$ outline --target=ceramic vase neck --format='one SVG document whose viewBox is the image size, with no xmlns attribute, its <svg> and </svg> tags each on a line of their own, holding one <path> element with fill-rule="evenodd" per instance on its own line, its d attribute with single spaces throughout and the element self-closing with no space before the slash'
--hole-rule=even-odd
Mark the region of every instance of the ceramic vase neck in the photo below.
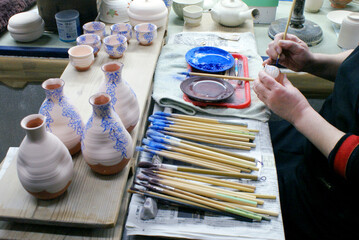
<svg viewBox="0 0 359 240">
<path fill-rule="evenodd" d="M 108 83 L 112 83 L 119 84 L 122 82 L 122 74 L 123 64 L 121 63 L 115 62 L 111 62 L 102 66 L 102 69 L 105 75 L 105 78 Z"/>
<path fill-rule="evenodd" d="M 93 105 L 93 112 L 95 117 L 97 117 L 102 118 L 111 116 L 112 112 L 111 111 L 113 110 L 111 105 L 110 102 L 104 105 Z"/>
<path fill-rule="evenodd" d="M 36 142 L 40 141 L 44 138 L 46 133 L 45 122 L 45 118 L 43 115 L 39 114 L 32 114 L 34 115 L 30 115 L 23 120 L 21 124 L 22 128 L 25 130 L 27 138 L 32 142 Z"/>
<path fill-rule="evenodd" d="M 54 100 L 52 101 L 57 102 L 63 97 L 63 93 L 64 81 L 61 79 L 49 79 L 43 83 L 42 87 L 44 88 L 46 97 L 48 99 Z"/>
</svg>

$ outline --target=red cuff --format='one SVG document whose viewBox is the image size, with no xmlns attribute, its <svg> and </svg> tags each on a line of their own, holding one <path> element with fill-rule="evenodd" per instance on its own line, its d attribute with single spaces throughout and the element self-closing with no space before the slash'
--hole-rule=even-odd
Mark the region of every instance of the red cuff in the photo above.
<svg viewBox="0 0 359 240">
<path fill-rule="evenodd" d="M 334 171 L 343 177 L 346 178 L 346 169 L 348 161 L 353 151 L 359 144 L 359 136 L 353 135 L 351 135 L 344 141 L 338 150 L 334 160 Z"/>
</svg>

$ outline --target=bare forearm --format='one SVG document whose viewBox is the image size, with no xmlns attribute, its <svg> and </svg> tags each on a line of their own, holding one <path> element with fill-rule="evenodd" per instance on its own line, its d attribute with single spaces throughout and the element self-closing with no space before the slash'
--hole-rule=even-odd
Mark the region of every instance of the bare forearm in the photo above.
<svg viewBox="0 0 359 240">
<path fill-rule="evenodd" d="M 305 136 L 327 157 L 328 157 L 330 153 L 336 144 L 345 133 L 339 130 L 330 124 L 319 114 L 312 108 L 307 108 L 297 117 L 293 124 L 296 128 L 299 131 Z"/>
<path fill-rule="evenodd" d="M 313 54 L 313 59 L 310 60 L 306 65 L 303 70 L 304 71 L 317 76 L 327 79 L 331 81 L 334 81 L 339 67 L 343 61 L 347 58 L 352 51 L 353 50 L 349 50 L 344 52 L 332 55 L 324 54 L 318 54 L 320 53 Z"/>
</svg>

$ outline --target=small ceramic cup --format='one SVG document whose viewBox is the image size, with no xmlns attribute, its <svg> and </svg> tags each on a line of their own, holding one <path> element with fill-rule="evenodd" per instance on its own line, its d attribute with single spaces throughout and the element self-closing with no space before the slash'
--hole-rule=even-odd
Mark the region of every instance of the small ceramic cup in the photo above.
<svg viewBox="0 0 359 240">
<path fill-rule="evenodd" d="M 96 34 L 83 34 L 76 38 L 77 45 L 87 45 L 91 46 L 94 50 L 94 56 L 96 57 L 98 52 L 99 52 L 101 45 L 101 37 Z"/>
<path fill-rule="evenodd" d="M 106 25 L 102 22 L 96 21 L 92 21 L 94 22 L 89 22 L 84 24 L 83 26 L 83 30 L 84 34 L 89 33 L 91 33 L 99 35 L 102 40 L 106 35 L 106 28 L 105 30 Z"/>
<path fill-rule="evenodd" d="M 157 36 L 157 27 L 155 24 L 149 23 L 139 23 L 141 24 L 137 24 L 134 28 L 136 36 L 137 41 L 142 45 L 147 46 L 147 45 L 151 45 L 153 41 Z"/>
<path fill-rule="evenodd" d="M 115 35 L 117 34 L 124 35 L 127 39 L 128 43 L 132 36 L 132 25 L 128 23 L 119 23 L 111 25 L 110 29 L 111 31 L 111 35 Z"/>
<path fill-rule="evenodd" d="M 183 8 L 183 17 L 186 24 L 186 25 L 195 26 L 196 26 L 200 25 L 202 17 L 203 9 L 203 8 L 197 5 L 191 5 Z"/>
<path fill-rule="evenodd" d="M 352 49 L 358 46 L 359 40 L 359 13 L 355 12 L 348 14 L 343 20 L 340 30 L 337 42 L 337 45 L 345 49 Z"/>
<path fill-rule="evenodd" d="M 121 58 L 126 50 L 128 45 L 127 44 L 127 38 L 123 35 L 118 34 L 116 35 L 112 35 L 105 37 L 103 41 L 104 43 L 106 53 L 108 54 L 110 58 L 116 59 L 117 58 Z"/>
<path fill-rule="evenodd" d="M 93 63 L 94 62 L 94 58 L 93 49 L 91 46 L 87 45 L 78 45 L 70 48 L 68 51 L 70 63 L 79 71 L 85 71 L 89 69 Z"/>
</svg>

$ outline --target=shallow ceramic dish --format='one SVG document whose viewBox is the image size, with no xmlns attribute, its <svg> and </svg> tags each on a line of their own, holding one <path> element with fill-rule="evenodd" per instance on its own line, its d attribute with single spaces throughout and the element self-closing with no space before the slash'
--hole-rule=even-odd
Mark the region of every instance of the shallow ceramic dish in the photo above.
<svg viewBox="0 0 359 240">
<path fill-rule="evenodd" d="M 343 10 L 334 10 L 336 11 L 332 11 L 327 14 L 327 18 L 333 23 L 334 23 L 336 27 L 340 28 L 341 25 L 344 18 L 351 13 L 351 11 Z"/>
<path fill-rule="evenodd" d="M 228 82 L 224 80 L 218 78 L 204 77 L 190 77 L 181 83 L 180 87 L 183 93 L 193 100 L 205 102 L 218 102 L 223 101 L 231 97 L 235 90 L 233 86 Z"/>
<path fill-rule="evenodd" d="M 228 52 L 220 48 L 207 46 L 197 47 L 190 50 L 186 53 L 185 58 L 188 64 L 194 68 L 202 71 L 209 72 L 221 72 L 230 69 L 234 63 L 234 59 L 232 55 Z"/>
</svg>

